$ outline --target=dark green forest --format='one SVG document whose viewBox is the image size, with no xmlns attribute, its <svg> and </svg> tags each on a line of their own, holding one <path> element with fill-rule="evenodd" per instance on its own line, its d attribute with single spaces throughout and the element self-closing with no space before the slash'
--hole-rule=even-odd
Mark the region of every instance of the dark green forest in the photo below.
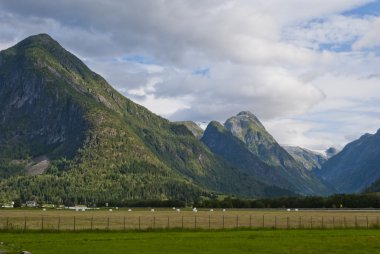
<svg viewBox="0 0 380 254">
<path fill-rule="evenodd" d="M 208 208 L 317 208 L 315 209 L 324 208 L 380 208 L 380 193 L 364 193 L 362 194 L 339 194 L 326 197 L 316 196 L 297 196 L 289 197 L 267 198 L 251 200 L 228 197 L 221 200 L 217 198 L 198 200 L 194 203 L 194 206 Z"/>
</svg>

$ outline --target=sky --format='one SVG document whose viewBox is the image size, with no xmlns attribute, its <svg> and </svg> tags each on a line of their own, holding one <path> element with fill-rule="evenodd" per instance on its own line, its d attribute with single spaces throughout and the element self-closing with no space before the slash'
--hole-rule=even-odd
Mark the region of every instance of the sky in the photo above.
<svg viewBox="0 0 380 254">
<path fill-rule="evenodd" d="M 243 110 L 248 110 L 255 114 L 280 144 L 294 145 L 316 150 L 323 150 L 331 146 L 340 148 L 364 134 L 376 132 L 380 127 L 380 0 L 217 0 L 194 1 L 190 0 L 66 0 L 59 1 L 42 0 L 0 0 L 0 49 L 5 49 L 31 35 L 47 32 L 64 47 L 82 59 L 91 69 L 100 74 L 122 94 L 156 113 L 173 121 L 182 120 L 205 122 L 216 120 L 221 122 Z"/>
</svg>

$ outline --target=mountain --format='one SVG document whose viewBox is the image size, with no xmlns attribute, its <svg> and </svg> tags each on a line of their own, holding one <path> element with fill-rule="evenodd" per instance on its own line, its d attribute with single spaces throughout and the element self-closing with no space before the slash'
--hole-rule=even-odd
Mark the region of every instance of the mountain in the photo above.
<svg viewBox="0 0 380 254">
<path fill-rule="evenodd" d="M 365 134 L 357 140 L 350 143 L 345 146 L 344 149 L 327 161 L 323 166 L 320 175 L 326 181 L 334 185 L 339 192 L 348 193 L 358 192 L 369 186 L 377 180 L 380 179 L 380 130 L 375 134 Z"/>
<path fill-rule="evenodd" d="M 270 166 L 264 162 L 256 155 L 251 152 L 242 141 L 233 135 L 218 122 L 212 120 L 207 127 L 201 141 L 209 147 L 211 151 L 227 160 L 230 163 L 248 174 L 253 176 L 259 180 L 268 184 L 275 185 L 291 191 L 298 191 L 287 178 L 282 171 Z"/>
<path fill-rule="evenodd" d="M 308 170 L 317 170 L 321 169 L 322 165 L 327 161 L 327 158 L 320 154 L 309 150 L 304 148 L 291 146 L 282 146 L 295 160 L 299 162 Z"/>
<path fill-rule="evenodd" d="M 40 34 L 26 39 L 11 48 L 0 52 L 0 190 L 0 200 L 16 199 L 60 203 L 117 203 L 140 199 L 170 199 L 193 200 L 200 196 L 215 193 L 243 196 L 270 196 L 278 190 L 259 181 L 235 168 L 209 151 L 185 126 L 171 123 L 121 95 L 100 76 L 89 69 L 83 62 L 63 48 L 47 34 Z"/>
<path fill-rule="evenodd" d="M 190 121 L 177 121 L 179 122 L 174 122 L 175 124 L 184 125 L 197 139 L 201 139 L 201 138 L 203 135 L 204 131 L 199 125 L 194 122 Z"/>
<path fill-rule="evenodd" d="M 334 156 L 339 152 L 335 147 L 328 147 L 330 148 L 326 149 L 325 153 L 328 159 L 329 159 Z"/>
<path fill-rule="evenodd" d="M 214 121 L 206 130 L 202 140 L 213 152 L 222 156 L 231 163 L 248 173 L 255 176 L 262 181 L 286 188 L 299 193 L 309 195 L 326 195 L 334 192 L 333 188 L 325 185 L 314 173 L 307 170 L 279 145 L 271 135 L 266 130 L 256 116 L 249 112 L 243 111 L 237 115 L 228 119 L 223 126 L 218 126 Z M 231 153 L 239 157 L 235 158 L 231 158 Z M 231 139 L 232 135 L 236 139 Z M 209 127 L 212 132 L 208 131 Z M 230 135 L 225 134 L 230 133 Z"/>
</svg>

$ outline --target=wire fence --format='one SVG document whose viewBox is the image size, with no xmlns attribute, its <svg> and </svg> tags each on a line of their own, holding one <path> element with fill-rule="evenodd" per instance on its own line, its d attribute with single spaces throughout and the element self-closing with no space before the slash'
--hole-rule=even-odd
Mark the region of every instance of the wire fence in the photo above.
<svg viewBox="0 0 380 254">
<path fill-rule="evenodd" d="M 206 215 L 180 216 L 166 216 L 162 215 L 142 216 L 114 216 L 104 217 L 94 216 L 90 217 L 82 216 L 37 216 L 15 217 L 0 217 L 0 230 L 16 230 L 65 231 L 120 230 L 179 229 L 207 229 L 211 230 L 218 229 L 249 228 L 293 229 L 312 229 L 317 228 L 321 229 L 348 228 L 380 228 L 379 216 L 277 216 L 265 215 L 261 216 L 251 215 L 219 215 L 215 216 Z"/>
</svg>

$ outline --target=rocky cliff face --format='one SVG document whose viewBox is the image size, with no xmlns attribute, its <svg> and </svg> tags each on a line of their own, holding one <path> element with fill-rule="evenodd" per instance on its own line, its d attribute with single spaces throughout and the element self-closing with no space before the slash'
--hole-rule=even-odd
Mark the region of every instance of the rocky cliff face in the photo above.
<svg viewBox="0 0 380 254">
<path fill-rule="evenodd" d="M 380 178 L 380 130 L 375 134 L 366 134 L 357 140 L 346 145 L 343 150 L 329 160 L 324 164 L 320 173 L 321 177 L 326 181 L 334 185 L 339 192 L 349 193 L 362 191 L 365 187 L 367 187 Z"/>
<path fill-rule="evenodd" d="M 42 59 L 37 60 L 37 54 L 39 47 L 32 47 L 41 41 L 41 48 L 46 39 L 44 35 L 23 42 L 8 50 L 1 52 L 0 57 L 0 146 L 0 157 L 12 159 L 25 160 L 41 155 L 52 157 L 62 156 L 73 157 L 75 152 L 81 145 L 84 139 L 84 132 L 87 127 L 83 107 L 74 99 L 61 92 L 59 86 L 55 82 L 59 75 L 53 71 L 47 72 L 50 68 L 40 66 L 46 66 L 47 62 Z"/>
<path fill-rule="evenodd" d="M 281 166 L 285 167 L 289 166 L 293 166 L 295 163 L 294 159 L 281 147 L 271 135 L 267 132 L 265 128 L 255 115 L 254 116 L 251 112 L 243 111 L 227 120 L 224 125 L 227 130 L 228 130 L 235 136 L 244 142 L 250 151 L 255 154 L 264 161 L 268 164 L 275 166 Z"/>
<path fill-rule="evenodd" d="M 327 158 L 321 154 L 314 152 L 304 148 L 299 147 L 287 146 L 283 146 L 284 149 L 297 161 L 301 163 L 305 168 L 306 169 L 310 171 L 315 170 L 320 170 L 322 166 L 327 160 Z"/>
</svg>

